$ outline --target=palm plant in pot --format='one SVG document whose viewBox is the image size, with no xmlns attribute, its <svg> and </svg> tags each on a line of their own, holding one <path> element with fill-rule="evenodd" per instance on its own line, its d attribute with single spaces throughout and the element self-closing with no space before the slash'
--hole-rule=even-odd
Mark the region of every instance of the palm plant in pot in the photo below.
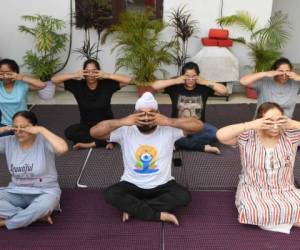
<svg viewBox="0 0 300 250">
<path fill-rule="evenodd" d="M 112 35 L 113 40 L 116 44 L 112 50 L 118 49 L 116 67 L 116 71 L 121 68 L 125 68 L 131 72 L 134 76 L 134 82 L 137 86 L 139 96 L 145 91 L 153 91 L 150 84 L 156 79 L 155 72 L 160 71 L 165 78 L 167 73 L 162 67 L 163 64 L 172 64 L 172 57 L 171 50 L 173 49 L 174 41 L 168 42 L 160 40 L 160 35 L 165 27 L 164 23 L 161 20 L 153 19 L 152 11 L 147 8 L 144 12 L 134 11 L 129 11 L 123 12 L 120 18 L 120 23 L 112 26 L 104 31 L 102 38 L 102 44 L 106 41 L 107 37 Z"/>
<path fill-rule="evenodd" d="M 42 99 L 49 99 L 53 97 L 55 92 L 55 87 L 50 80 L 52 75 L 58 72 L 62 64 L 58 55 L 62 51 L 65 49 L 65 45 L 68 39 L 66 34 L 62 33 L 58 33 L 65 25 L 64 21 L 45 15 L 25 15 L 21 17 L 23 20 L 34 23 L 34 27 L 30 27 L 22 25 L 19 26 L 19 31 L 29 34 L 33 36 L 35 40 L 35 47 L 34 51 L 28 50 L 23 58 L 24 62 L 28 69 L 30 69 L 32 74 L 40 79 L 46 83 L 46 87 L 38 92 Z"/>
<path fill-rule="evenodd" d="M 228 25 L 226 26 L 237 25 L 241 27 L 241 28 L 250 33 L 250 40 L 246 42 L 246 39 L 242 37 L 234 38 L 233 40 L 241 43 L 247 46 L 249 50 L 249 55 L 253 62 L 252 69 L 255 72 L 259 72 L 263 71 L 270 70 L 272 64 L 276 59 L 280 57 L 282 49 L 289 37 L 289 32 L 291 27 L 288 21 L 287 14 L 284 14 L 280 11 L 274 13 L 270 18 L 268 22 L 265 27 L 258 27 L 257 19 L 251 16 L 248 12 L 243 11 L 239 11 L 234 15 L 218 18 L 217 21 L 220 25 Z M 255 90 L 249 87 L 246 87 L 246 95 L 251 98 L 256 98 Z"/>
</svg>

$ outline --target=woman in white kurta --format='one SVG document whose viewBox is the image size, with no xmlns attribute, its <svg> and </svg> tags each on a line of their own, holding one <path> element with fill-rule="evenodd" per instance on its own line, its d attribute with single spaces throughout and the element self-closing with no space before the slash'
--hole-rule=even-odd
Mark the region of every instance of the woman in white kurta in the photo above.
<svg viewBox="0 0 300 250">
<path fill-rule="evenodd" d="M 51 213 L 58 206 L 61 192 L 57 179 L 57 172 L 55 166 L 55 154 L 62 154 L 66 152 L 68 148 L 65 141 L 45 128 L 37 125 L 37 120 L 35 114 L 29 111 L 20 111 L 13 116 L 13 127 L 2 127 L 0 132 L 13 131 L 14 135 L 3 137 L 0 138 L 0 152 L 5 153 L 9 171 L 12 177 L 11 181 L 7 187 L 0 188 L 0 227 L 5 226 L 9 229 L 14 229 L 27 226 L 36 220 L 43 219 L 52 224 Z"/>
<path fill-rule="evenodd" d="M 294 178 L 293 173 L 295 157 L 300 139 L 300 122 L 295 121 L 283 116 L 283 110 L 277 103 L 263 103 L 258 110 L 256 120 L 244 123 L 236 124 L 225 127 L 218 130 L 217 135 L 218 139 L 223 143 L 229 145 L 234 145 L 238 144 L 240 150 L 242 166 L 242 171 L 236 195 L 236 204 L 239 214 L 238 219 L 240 223 L 257 225 L 264 229 L 279 232 L 288 233 L 293 225 L 297 226 L 300 221 L 300 192 L 294 185 Z"/>
</svg>

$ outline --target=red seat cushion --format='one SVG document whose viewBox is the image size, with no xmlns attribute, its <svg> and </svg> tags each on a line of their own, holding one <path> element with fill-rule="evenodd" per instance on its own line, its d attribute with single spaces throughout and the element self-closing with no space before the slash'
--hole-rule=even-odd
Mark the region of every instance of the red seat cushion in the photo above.
<svg viewBox="0 0 300 250">
<path fill-rule="evenodd" d="M 228 39 L 229 33 L 230 32 L 226 29 L 210 29 L 209 32 L 208 37 L 211 39 Z"/>
</svg>

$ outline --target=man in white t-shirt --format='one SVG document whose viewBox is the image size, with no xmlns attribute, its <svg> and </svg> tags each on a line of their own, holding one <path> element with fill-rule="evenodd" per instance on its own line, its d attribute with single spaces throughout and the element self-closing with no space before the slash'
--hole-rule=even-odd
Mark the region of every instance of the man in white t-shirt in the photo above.
<svg viewBox="0 0 300 250">
<path fill-rule="evenodd" d="M 119 183 L 111 186 L 105 190 L 105 198 L 107 202 L 123 211 L 123 222 L 129 219 L 130 215 L 143 220 L 166 221 L 179 225 L 177 218 L 169 212 L 178 207 L 185 206 L 190 202 L 191 196 L 188 190 L 184 187 L 176 183 L 171 174 L 171 167 L 174 142 L 185 135 L 197 132 L 203 128 L 203 123 L 199 120 L 195 118 L 169 118 L 163 115 L 158 112 L 158 104 L 151 93 L 146 92 L 141 98 L 137 100 L 134 113 L 121 119 L 107 120 L 99 123 L 91 129 L 91 136 L 100 139 L 107 139 L 120 144 L 123 156 L 124 172 Z"/>
</svg>

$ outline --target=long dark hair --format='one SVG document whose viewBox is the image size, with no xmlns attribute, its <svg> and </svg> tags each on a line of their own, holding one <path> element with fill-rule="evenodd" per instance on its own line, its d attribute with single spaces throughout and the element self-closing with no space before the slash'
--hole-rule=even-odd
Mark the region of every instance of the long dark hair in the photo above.
<svg viewBox="0 0 300 250">
<path fill-rule="evenodd" d="M 12 119 L 13 121 L 16 117 L 20 117 L 19 116 L 24 118 L 28 120 L 33 126 L 37 125 L 38 122 L 37 119 L 36 115 L 31 111 L 29 111 L 23 110 L 25 111 L 20 111 L 14 114 L 14 115 Z"/>
<path fill-rule="evenodd" d="M 283 109 L 279 104 L 272 102 L 266 102 L 262 104 L 261 104 L 258 109 L 257 112 L 256 119 L 262 118 L 264 114 L 268 111 L 272 109 L 277 109 L 283 114 L 284 114 L 284 110 Z"/>
</svg>

